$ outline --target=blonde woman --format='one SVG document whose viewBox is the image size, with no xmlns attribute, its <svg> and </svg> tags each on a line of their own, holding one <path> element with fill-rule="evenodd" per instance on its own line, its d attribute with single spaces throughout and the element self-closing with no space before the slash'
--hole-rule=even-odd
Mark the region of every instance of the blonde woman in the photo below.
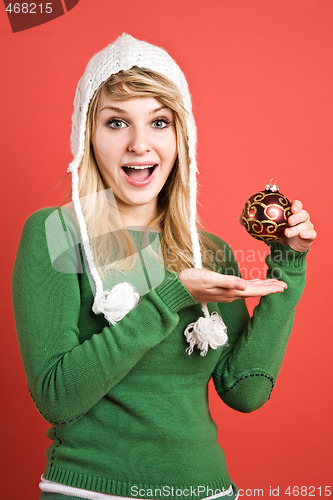
<svg viewBox="0 0 333 500">
<path fill-rule="evenodd" d="M 124 34 L 93 57 L 79 83 L 75 97 L 71 143 L 74 158 L 69 168 L 72 175 L 72 202 L 62 207 L 42 209 L 30 216 L 24 227 L 13 271 L 13 301 L 18 338 L 30 392 L 38 410 L 51 425 L 48 436 L 53 442 L 47 451 L 47 465 L 40 484 L 42 500 L 89 499 L 180 499 L 237 498 L 237 488 L 229 476 L 224 453 L 218 443 L 216 426 L 210 417 L 206 387 L 212 376 L 218 395 L 228 405 L 241 412 L 254 411 L 268 401 L 277 377 L 293 322 L 294 310 L 304 288 L 306 252 L 316 236 L 308 215 L 299 201 L 293 202 L 289 226 L 281 240 L 270 244 L 267 280 L 242 280 L 232 251 L 224 241 L 199 229 L 196 213 L 196 130 L 186 80 L 176 62 L 162 49 Z M 261 296 L 253 317 L 249 319 L 244 297 Z"/>
</svg>

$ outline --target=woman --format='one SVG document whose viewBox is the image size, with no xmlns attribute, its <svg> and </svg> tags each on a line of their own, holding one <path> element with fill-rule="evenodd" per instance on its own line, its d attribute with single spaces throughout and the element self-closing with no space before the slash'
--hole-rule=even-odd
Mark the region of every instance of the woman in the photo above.
<svg viewBox="0 0 333 500">
<path fill-rule="evenodd" d="M 31 215 L 24 226 L 13 273 L 13 300 L 18 337 L 30 392 L 39 411 L 52 426 L 47 435 L 53 442 L 47 452 L 47 466 L 41 481 L 41 499 L 100 498 L 192 499 L 237 497 L 237 488 L 229 477 L 223 451 L 218 444 L 216 427 L 210 416 L 207 397 L 207 384 L 212 376 L 218 394 L 226 404 L 242 412 L 252 411 L 263 405 L 269 398 L 282 362 L 297 303 L 305 283 L 305 255 L 316 234 L 306 212 L 299 201 L 293 202 L 289 226 L 280 242 L 270 243 L 267 280 L 246 281 L 240 278 L 236 261 L 228 245 L 216 236 L 197 230 L 195 162 L 196 132 L 186 80 L 176 63 L 164 50 L 123 34 L 115 42 L 93 57 L 79 83 L 75 98 L 71 141 L 74 158 L 71 164 L 73 203 L 61 208 L 46 208 Z M 244 298 L 260 295 L 260 304 L 249 319 Z"/>
</svg>

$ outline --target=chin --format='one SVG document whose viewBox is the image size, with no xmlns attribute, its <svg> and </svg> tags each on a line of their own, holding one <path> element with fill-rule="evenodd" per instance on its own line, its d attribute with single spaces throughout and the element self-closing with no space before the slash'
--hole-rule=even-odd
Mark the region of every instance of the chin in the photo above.
<svg viewBox="0 0 333 500">
<path fill-rule="evenodd" d="M 141 207 L 146 205 L 150 205 L 156 202 L 156 206 L 157 204 L 157 194 L 155 195 L 150 194 L 150 195 L 144 193 L 140 193 L 132 195 L 126 196 L 119 198 L 120 202 L 120 204 L 135 207 Z"/>
</svg>

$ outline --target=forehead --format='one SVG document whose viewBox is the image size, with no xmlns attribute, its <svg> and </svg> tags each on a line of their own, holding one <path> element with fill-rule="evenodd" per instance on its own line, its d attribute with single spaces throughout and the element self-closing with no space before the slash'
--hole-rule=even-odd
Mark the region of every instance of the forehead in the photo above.
<svg viewBox="0 0 333 500">
<path fill-rule="evenodd" d="M 145 97 L 132 97 L 128 99 L 113 99 L 104 92 L 102 92 L 99 98 L 98 105 L 98 111 L 100 112 L 106 110 L 112 111 L 116 109 L 123 112 L 133 112 L 137 111 L 146 112 L 151 112 L 158 109 L 162 108 L 171 112 L 170 108 L 167 108 L 161 101 L 154 97 L 149 96 Z"/>
</svg>

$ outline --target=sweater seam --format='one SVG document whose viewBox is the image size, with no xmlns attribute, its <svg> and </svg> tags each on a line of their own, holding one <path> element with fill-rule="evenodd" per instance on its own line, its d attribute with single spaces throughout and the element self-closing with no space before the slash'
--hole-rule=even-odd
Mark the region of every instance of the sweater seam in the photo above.
<svg viewBox="0 0 333 500">
<path fill-rule="evenodd" d="M 272 376 L 266 372 L 260 369 L 253 369 L 253 370 L 241 373 L 231 386 L 224 390 L 222 393 L 223 397 L 225 395 L 233 389 L 242 381 L 249 378 L 256 377 L 263 377 L 269 380 L 271 384 L 271 389 L 268 398 L 269 400 L 273 390 L 275 383 L 274 385 L 274 380 Z"/>
<path fill-rule="evenodd" d="M 55 428 L 54 431 L 54 436 L 58 441 L 58 442 L 55 446 L 52 452 L 52 454 L 50 462 L 50 467 L 54 467 L 55 456 L 56 450 L 62 443 L 61 439 L 57 437 L 57 433 L 56 435 L 57 430 Z"/>
</svg>

